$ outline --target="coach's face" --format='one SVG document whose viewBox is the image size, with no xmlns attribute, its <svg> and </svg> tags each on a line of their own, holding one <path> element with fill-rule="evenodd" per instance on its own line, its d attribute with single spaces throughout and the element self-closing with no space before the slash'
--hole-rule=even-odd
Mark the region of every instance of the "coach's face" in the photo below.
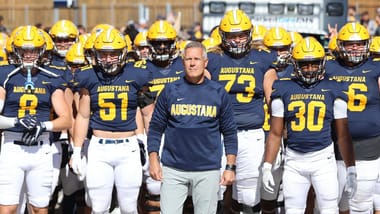
<svg viewBox="0 0 380 214">
<path fill-rule="evenodd" d="M 204 72 L 208 62 L 207 56 L 203 56 L 203 49 L 198 47 L 193 47 L 185 50 L 184 56 L 183 58 L 186 74 L 186 79 L 192 83 L 197 84 L 199 84 L 203 82 L 204 78 Z"/>
</svg>

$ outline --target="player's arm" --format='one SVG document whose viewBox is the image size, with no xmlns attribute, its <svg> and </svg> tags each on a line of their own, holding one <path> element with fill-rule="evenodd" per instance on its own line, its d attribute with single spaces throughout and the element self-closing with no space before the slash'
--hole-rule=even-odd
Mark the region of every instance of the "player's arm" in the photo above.
<svg viewBox="0 0 380 214">
<path fill-rule="evenodd" d="M 334 103 L 334 120 L 337 137 L 337 144 L 338 142 L 340 152 L 345 163 L 346 167 L 355 166 L 355 162 L 354 151 L 352 141 L 349 132 L 347 114 L 347 103 L 341 99 L 337 99 Z"/>
<path fill-rule="evenodd" d="M 89 129 L 90 111 L 90 95 L 87 89 L 81 89 L 80 92 L 79 107 L 74 126 L 75 131 L 74 134 L 74 147 L 78 147 L 81 148 L 87 135 L 88 129 Z"/>
<path fill-rule="evenodd" d="M 264 94 L 265 96 L 265 100 L 268 106 L 269 106 L 270 100 L 272 98 L 270 98 L 272 91 L 272 86 L 274 81 L 278 79 L 276 72 L 277 71 L 273 68 L 271 68 L 265 73 L 263 83 Z"/>
<path fill-rule="evenodd" d="M 154 101 L 155 101 L 152 95 L 148 86 L 144 86 L 138 93 L 138 107 L 140 108 L 142 115 L 143 122 L 144 124 L 145 131 L 147 134 L 149 130 L 149 126 L 152 115 L 154 108 Z"/>
<path fill-rule="evenodd" d="M 14 127 L 17 121 L 17 118 L 15 117 L 6 117 L 2 115 L 0 115 L 0 129 L 5 129 Z M 2 87 L 0 87 L 0 112 L 4 111 L 3 110 L 4 105 L 5 101 L 6 93 L 5 89 Z"/>
<path fill-rule="evenodd" d="M 281 144 L 281 140 L 283 132 L 284 126 L 284 117 L 283 119 L 284 111 L 284 105 L 281 99 L 277 98 L 271 102 L 271 125 L 268 137 L 266 141 L 264 157 L 264 162 L 266 162 L 272 164 L 274 161 L 278 153 Z"/>
<path fill-rule="evenodd" d="M 47 126 L 48 131 L 61 131 L 63 130 L 72 128 L 72 113 L 66 101 L 64 91 L 60 89 L 58 89 L 53 92 L 51 99 L 54 111 L 58 117 L 51 121 L 52 125 L 52 126 L 50 130 Z"/>
</svg>

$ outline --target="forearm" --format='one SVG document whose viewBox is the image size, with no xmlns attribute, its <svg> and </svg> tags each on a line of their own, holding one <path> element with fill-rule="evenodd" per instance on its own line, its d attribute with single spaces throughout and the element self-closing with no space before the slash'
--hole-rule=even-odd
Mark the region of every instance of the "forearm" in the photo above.
<svg viewBox="0 0 380 214">
<path fill-rule="evenodd" d="M 148 133 L 149 131 L 149 126 L 152 116 L 154 108 L 154 104 L 151 104 L 141 109 L 145 131 L 145 133 Z"/>
<path fill-rule="evenodd" d="M 236 163 L 236 155 L 229 154 L 227 155 L 226 156 L 226 164 L 229 165 L 235 165 Z"/>
<path fill-rule="evenodd" d="M 264 162 L 267 162 L 272 164 L 276 158 L 280 147 L 281 141 L 281 135 L 269 134 L 269 135 L 265 144 Z"/>
<path fill-rule="evenodd" d="M 74 129 L 75 130 L 73 140 L 74 138 L 74 147 L 82 147 L 82 146 L 87 135 L 88 130 L 89 126 L 89 118 L 87 117 L 83 117 L 83 116 L 78 114 L 78 115 L 75 122 Z"/>
</svg>

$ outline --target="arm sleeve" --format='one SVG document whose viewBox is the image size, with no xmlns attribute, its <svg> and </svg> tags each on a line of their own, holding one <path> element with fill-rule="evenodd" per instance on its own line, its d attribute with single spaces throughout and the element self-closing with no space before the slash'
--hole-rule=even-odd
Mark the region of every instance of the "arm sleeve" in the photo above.
<svg viewBox="0 0 380 214">
<path fill-rule="evenodd" d="M 228 93 L 223 93 L 222 98 L 221 118 L 220 119 L 221 127 L 221 131 L 223 135 L 225 151 L 226 155 L 230 154 L 237 155 L 238 144 L 237 135 L 237 127 L 235 122 L 234 117 L 232 106 L 232 105 L 227 94 Z"/>
<path fill-rule="evenodd" d="M 341 99 L 336 99 L 334 102 L 334 107 L 333 111 L 334 115 L 334 119 L 338 119 L 347 118 L 347 102 Z"/>
<path fill-rule="evenodd" d="M 284 117 L 284 105 L 283 101 L 279 98 L 275 98 L 277 99 L 272 100 L 271 105 L 271 115 L 277 117 L 282 117 L 280 118 Z"/>
<path fill-rule="evenodd" d="M 167 93 L 167 88 L 166 86 L 158 98 L 149 126 L 149 130 L 147 138 L 147 140 L 148 148 L 147 146 L 148 153 L 154 152 L 158 152 L 160 147 L 162 134 L 163 134 L 167 125 L 168 119 L 168 114 L 169 114 L 166 109 L 167 103 L 168 103 L 166 97 L 168 96 Z"/>
</svg>

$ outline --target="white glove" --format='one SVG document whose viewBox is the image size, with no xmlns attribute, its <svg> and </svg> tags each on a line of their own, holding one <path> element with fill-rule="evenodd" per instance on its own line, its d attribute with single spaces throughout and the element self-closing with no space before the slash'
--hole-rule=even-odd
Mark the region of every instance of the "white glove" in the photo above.
<svg viewBox="0 0 380 214">
<path fill-rule="evenodd" d="M 82 158 L 81 155 L 81 147 L 74 147 L 73 149 L 73 153 L 71 157 L 71 168 L 72 168 L 74 173 L 77 175 L 79 180 L 84 180 L 86 172 L 86 165 L 87 161 L 85 157 Z"/>
<path fill-rule="evenodd" d="M 262 168 L 262 181 L 264 190 L 270 193 L 274 193 L 274 186 L 275 184 L 273 176 L 271 171 L 272 169 L 272 164 L 268 163 L 269 162 L 264 162 Z"/>
<path fill-rule="evenodd" d="M 356 192 L 357 186 L 357 175 L 355 166 L 351 166 L 347 168 L 346 181 L 346 183 L 344 191 L 348 198 L 353 198 Z"/>
</svg>

